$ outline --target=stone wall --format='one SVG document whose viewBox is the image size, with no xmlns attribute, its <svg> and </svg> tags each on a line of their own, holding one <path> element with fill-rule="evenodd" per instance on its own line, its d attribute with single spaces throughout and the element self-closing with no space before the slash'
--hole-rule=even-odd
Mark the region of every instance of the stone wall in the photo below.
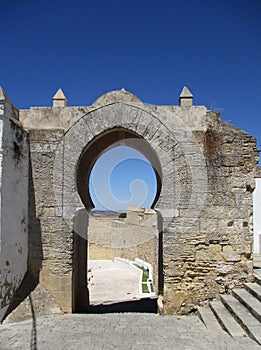
<svg viewBox="0 0 261 350">
<path fill-rule="evenodd" d="M 164 295 L 166 313 L 179 312 L 186 313 L 192 310 L 196 304 L 215 297 L 220 293 L 227 293 L 236 286 L 241 286 L 246 281 L 252 281 L 253 277 L 252 245 L 253 241 L 253 221 L 252 200 L 251 196 L 255 186 L 254 174 L 258 161 L 258 154 L 255 139 L 250 135 L 228 124 L 221 122 L 214 127 L 210 125 L 205 132 L 197 133 L 197 139 L 202 145 L 206 162 L 208 178 L 208 186 L 201 189 L 206 195 L 205 204 L 199 214 L 199 219 L 197 223 L 188 227 L 189 223 L 182 220 L 182 214 L 169 226 L 164 235 L 164 264 L 165 290 Z M 193 212 L 191 216 L 193 220 Z"/>
<path fill-rule="evenodd" d="M 31 171 L 30 196 L 31 204 L 29 216 L 30 220 L 29 225 L 29 255 L 28 268 L 34 278 L 44 287 L 51 297 L 55 299 L 61 309 L 66 312 L 71 312 L 72 308 L 71 294 L 72 284 L 72 260 L 73 248 L 72 243 L 73 235 L 60 213 L 57 204 L 54 188 L 53 172 L 55 152 L 56 148 L 63 136 L 63 130 L 57 129 L 47 130 L 29 130 L 30 142 L 30 153 Z"/>
<path fill-rule="evenodd" d="M 144 214 L 141 211 L 139 216 L 137 212 L 132 211 L 128 211 L 126 219 L 122 219 L 98 217 L 91 216 L 89 221 L 88 234 L 88 246 L 89 244 L 88 257 L 91 260 L 112 260 L 116 257 L 124 258 L 133 261 L 137 258 L 139 258 L 151 264 L 153 268 L 154 285 L 157 291 L 158 287 L 157 275 L 158 277 L 158 236 L 157 217 L 156 213 Z"/>
<path fill-rule="evenodd" d="M 88 185 L 88 176 L 97 157 L 108 147 L 114 147 L 116 140 L 132 146 L 133 140 L 138 142 L 135 147 L 145 155 L 152 164 L 157 174 L 158 192 L 155 207 L 161 219 L 157 221 L 157 242 L 152 239 L 150 248 L 156 252 L 159 277 L 163 286 L 163 308 L 165 313 L 187 313 L 194 310 L 196 306 L 221 293 L 229 292 L 232 288 L 252 279 L 252 263 L 253 219 L 251 195 L 255 186 L 254 178 L 257 174 L 258 155 L 255 138 L 243 131 L 222 121 L 218 113 L 208 111 L 206 106 L 192 106 L 192 95 L 180 97 L 180 106 L 146 106 L 135 96 L 123 90 L 108 93 L 98 99 L 92 106 L 78 107 L 40 107 L 19 111 L 20 118 L 30 135 L 31 169 L 29 199 L 29 270 L 31 275 L 59 305 L 63 311 L 72 312 L 72 285 L 76 251 L 74 250 L 73 219 L 75 212 L 85 204 L 88 211 L 92 208 Z M 145 253 L 149 245 L 142 242 L 132 250 L 122 247 L 115 247 L 117 255 L 125 257 Z M 118 228 L 124 227 L 122 223 L 118 222 Z"/>
</svg>

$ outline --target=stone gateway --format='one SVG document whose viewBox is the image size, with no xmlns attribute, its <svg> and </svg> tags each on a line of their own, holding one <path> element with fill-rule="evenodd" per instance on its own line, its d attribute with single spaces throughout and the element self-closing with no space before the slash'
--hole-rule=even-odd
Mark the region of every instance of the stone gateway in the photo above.
<svg viewBox="0 0 261 350">
<path fill-rule="evenodd" d="M 107 93 L 96 100 L 92 106 L 70 107 L 61 89 L 54 95 L 52 107 L 33 107 L 27 110 L 19 110 L 14 107 L 3 90 L 0 90 L 0 164 L 1 199 L 0 264 L 0 318 L 11 317 L 22 317 L 33 311 L 37 314 L 64 312 L 88 312 L 89 300 L 87 277 L 88 262 L 87 249 L 89 213 L 93 206 L 89 188 L 89 177 L 95 162 L 105 151 L 119 145 L 130 146 L 142 153 L 152 165 L 157 181 L 157 191 L 152 207 L 157 213 L 153 244 L 155 255 L 155 289 L 160 310 L 163 314 L 187 313 L 221 293 L 228 293 L 233 288 L 253 279 L 252 243 L 253 239 L 252 214 L 252 193 L 255 187 L 255 177 L 259 177 L 258 154 L 255 139 L 249 134 L 223 121 L 217 112 L 207 110 L 206 106 L 193 106 L 193 96 L 185 86 L 180 96 L 178 106 L 155 106 L 144 104 L 139 98 L 123 89 Z"/>
</svg>

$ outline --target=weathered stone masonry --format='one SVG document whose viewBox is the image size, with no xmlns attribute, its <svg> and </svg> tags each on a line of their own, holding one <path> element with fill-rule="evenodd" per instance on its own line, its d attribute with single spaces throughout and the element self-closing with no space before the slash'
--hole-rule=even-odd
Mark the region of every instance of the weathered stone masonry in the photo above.
<svg viewBox="0 0 261 350">
<path fill-rule="evenodd" d="M 99 98 L 91 107 L 69 107 L 61 90 L 54 96 L 53 107 L 38 107 L 17 111 L 18 118 L 29 136 L 30 161 L 29 170 L 29 200 L 28 265 L 23 282 L 17 290 L 12 300 L 8 300 L 10 313 L 21 300 L 26 299 L 20 305 L 21 313 L 26 313 L 30 306 L 28 294 L 39 312 L 57 312 L 88 311 L 88 291 L 85 281 L 86 261 L 86 240 L 82 237 L 87 233 L 83 230 L 81 237 L 74 232 L 82 220 L 88 222 L 87 213 L 93 206 L 88 190 L 88 176 L 95 161 L 104 150 L 117 144 L 125 144 L 135 147 L 147 157 L 154 168 L 158 181 L 158 191 L 153 208 L 158 211 L 158 269 L 159 283 L 157 287 L 164 313 L 187 313 L 194 309 L 197 305 L 252 279 L 252 206 L 251 195 L 255 185 L 254 177 L 258 175 L 258 153 L 255 139 L 247 133 L 222 121 L 218 113 L 208 110 L 203 106 L 193 106 L 191 93 L 185 88 L 181 93 L 179 106 L 146 106 L 135 96 L 123 90 L 110 92 Z M 40 299 L 44 296 L 46 301 L 44 307 Z M 9 203 L 8 212 L 14 210 Z M 2 252 L 7 247 L 2 242 Z M 22 256 L 27 259 L 26 249 Z M 85 206 L 86 210 L 76 214 Z M 13 252 L 8 249 L 8 253 L 11 257 Z"/>
</svg>

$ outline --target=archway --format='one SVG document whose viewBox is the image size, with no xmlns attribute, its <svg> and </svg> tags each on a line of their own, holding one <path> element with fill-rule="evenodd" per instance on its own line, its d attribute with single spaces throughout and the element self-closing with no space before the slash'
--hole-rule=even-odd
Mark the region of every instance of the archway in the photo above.
<svg viewBox="0 0 261 350">
<path fill-rule="evenodd" d="M 149 144 L 145 140 L 135 133 L 126 129 L 117 127 L 96 136 L 84 149 L 79 159 L 77 170 L 77 189 L 88 214 L 94 206 L 90 193 L 89 182 L 89 178 L 94 164 L 99 157 L 105 152 L 121 145 L 127 146 L 140 152 L 149 160 L 154 171 L 157 184 L 155 197 L 151 206 L 152 209 L 159 198 L 161 186 L 161 168 L 159 160 L 157 156 Z M 111 248 L 113 253 L 123 258 L 130 258 L 134 261 L 134 254 L 138 252 L 137 258 L 149 257 L 148 263 L 152 267 L 154 279 L 154 290 L 158 295 L 159 287 L 159 276 L 163 276 L 158 267 L 162 267 L 162 262 L 159 262 L 159 256 L 162 257 L 162 253 L 158 249 L 163 246 L 158 242 L 159 236 L 156 213 L 148 212 L 138 214 L 133 212 L 129 215 L 121 228 L 114 227 L 114 234 L 121 235 L 122 239 L 121 244 L 119 242 L 119 237 L 117 237 L 117 243 L 112 244 Z M 81 291 L 88 288 L 83 288 L 86 280 L 87 263 L 88 259 L 86 252 L 87 245 L 85 237 L 77 237 L 75 233 L 74 238 L 74 265 L 73 291 L 74 299 L 74 310 L 80 312 L 86 310 L 86 305 L 82 298 L 86 298 L 87 293 Z M 137 306 L 132 306 L 131 309 L 139 310 L 156 310 L 156 301 L 149 300 L 150 306 L 143 301 Z M 79 232 L 84 232 L 83 227 L 79 227 L 80 220 L 84 225 L 88 220 L 79 219 L 79 213 L 77 213 L 77 223 Z M 126 310 L 126 303 L 124 303 L 123 311 Z M 145 246 L 148 247 L 144 253 Z M 154 221 L 154 227 L 151 226 Z M 142 218 L 142 222 L 138 221 Z M 129 236 L 132 236 L 130 240 Z"/>
<path fill-rule="evenodd" d="M 180 145 L 176 138 L 183 140 L 191 135 L 172 131 L 151 113 L 138 106 L 123 102 L 114 102 L 95 109 L 82 116 L 65 134 L 55 153 L 54 174 L 54 187 L 57 205 L 57 212 L 67 224 L 70 232 L 74 231 L 73 219 L 78 209 L 84 207 L 89 211 L 94 207 L 89 194 L 85 192 L 88 185 L 88 177 L 95 161 L 104 150 L 114 146 L 117 142 L 122 145 L 128 145 L 140 150 L 135 143 L 142 143 L 141 150 L 153 166 L 158 180 L 158 191 L 153 206 L 157 211 L 162 219 L 159 225 L 159 236 L 163 236 L 168 226 L 173 224 L 179 214 L 179 209 L 187 208 L 189 201 L 193 201 L 196 194 L 191 187 L 193 174 L 190 170 L 191 166 L 184 155 L 182 142 Z M 77 262 L 77 268 L 75 268 L 75 258 L 72 262 L 73 276 L 76 271 L 86 270 L 86 265 Z M 161 281 L 159 290 L 163 291 L 163 270 L 161 265 L 160 276 Z M 72 294 L 76 295 L 74 288 L 76 288 L 74 275 L 72 281 Z M 72 310 L 76 312 L 78 303 L 74 301 Z M 161 260 L 164 261 L 164 251 L 161 250 Z M 183 211 L 183 219 L 187 215 L 188 211 Z M 74 257 L 78 251 L 74 249 Z"/>
</svg>

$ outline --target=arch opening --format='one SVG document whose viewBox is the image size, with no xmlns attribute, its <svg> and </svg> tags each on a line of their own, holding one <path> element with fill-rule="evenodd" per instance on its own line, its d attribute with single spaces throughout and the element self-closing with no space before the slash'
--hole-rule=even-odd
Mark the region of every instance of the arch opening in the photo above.
<svg viewBox="0 0 261 350">
<path fill-rule="evenodd" d="M 154 169 L 151 164 L 145 156 L 131 147 L 127 146 L 116 146 L 104 152 L 96 161 L 91 171 L 88 185 L 91 198 L 94 205 L 94 210 L 117 212 L 126 212 L 130 206 L 133 207 L 150 209 L 155 199 L 157 187 L 157 181 Z"/>
<path fill-rule="evenodd" d="M 77 170 L 77 187 L 79 195 L 89 215 L 87 234 L 86 251 L 89 250 L 88 256 L 84 257 L 76 262 L 78 275 L 85 279 L 86 275 L 80 271 L 88 271 L 89 291 L 91 291 L 90 304 L 88 311 L 94 311 L 92 296 L 92 285 L 94 280 L 98 276 L 96 270 L 96 277 L 93 277 L 95 268 L 99 270 L 100 275 L 108 278 L 108 270 L 110 274 L 109 280 L 113 270 L 127 275 L 126 262 L 128 262 L 129 275 L 138 275 L 138 284 L 141 273 L 130 271 L 136 268 L 144 271 L 144 266 L 137 266 L 137 258 L 145 264 L 149 274 L 146 279 L 151 279 L 151 283 L 147 285 L 141 298 L 142 287 L 145 287 L 145 283 L 136 286 L 138 292 L 136 296 L 130 296 L 135 299 L 136 305 L 132 304 L 131 309 L 138 311 L 150 311 L 157 312 L 157 306 L 156 297 L 150 297 L 158 295 L 159 285 L 159 258 L 163 255 L 158 252 L 162 246 L 159 242 L 159 237 L 157 213 L 152 210 L 146 209 L 137 204 L 129 210 L 126 206 L 127 200 L 121 202 L 126 205 L 122 209 L 104 206 L 101 211 L 107 212 L 102 218 L 92 215 L 96 200 L 93 195 L 90 183 L 91 183 L 96 162 L 108 153 L 118 149 L 129 148 L 140 154 L 140 161 L 146 159 L 153 172 L 155 184 L 155 191 L 150 203 L 144 204 L 153 209 L 159 197 L 161 188 L 161 169 L 159 160 L 155 152 L 147 142 L 134 132 L 121 128 L 113 128 L 96 137 L 86 146 L 79 159 Z M 123 292 L 114 298 L 115 311 L 130 311 L 128 302 L 126 305 L 126 299 L 130 299 L 129 292 L 123 298 L 124 287 Z M 105 266 L 110 262 L 107 273 L 100 269 L 101 265 Z M 74 289 L 83 282 L 74 278 Z M 126 212 L 126 218 L 120 217 L 119 212 Z M 81 242 L 81 248 L 74 247 L 82 251 L 83 242 Z M 145 295 L 145 290 L 149 290 L 150 294 Z M 75 305 L 84 304 L 76 301 Z M 105 297 L 102 302 L 108 302 Z M 114 287 L 117 289 L 117 282 Z M 75 310 L 80 311 L 76 306 Z M 75 290 L 74 295 L 78 295 Z"/>
<path fill-rule="evenodd" d="M 89 182 L 91 171 L 95 163 L 100 156 L 107 151 L 118 146 L 128 146 L 135 149 L 146 157 L 154 169 L 157 183 L 157 193 L 151 206 L 153 209 L 158 200 L 162 185 L 161 179 L 162 173 L 160 163 L 157 154 L 143 138 L 134 132 L 124 128 L 113 128 L 95 137 L 85 148 L 80 157 L 77 168 L 77 189 L 83 204 L 88 212 L 94 208 L 94 204 L 91 198 L 89 188 Z"/>
</svg>

